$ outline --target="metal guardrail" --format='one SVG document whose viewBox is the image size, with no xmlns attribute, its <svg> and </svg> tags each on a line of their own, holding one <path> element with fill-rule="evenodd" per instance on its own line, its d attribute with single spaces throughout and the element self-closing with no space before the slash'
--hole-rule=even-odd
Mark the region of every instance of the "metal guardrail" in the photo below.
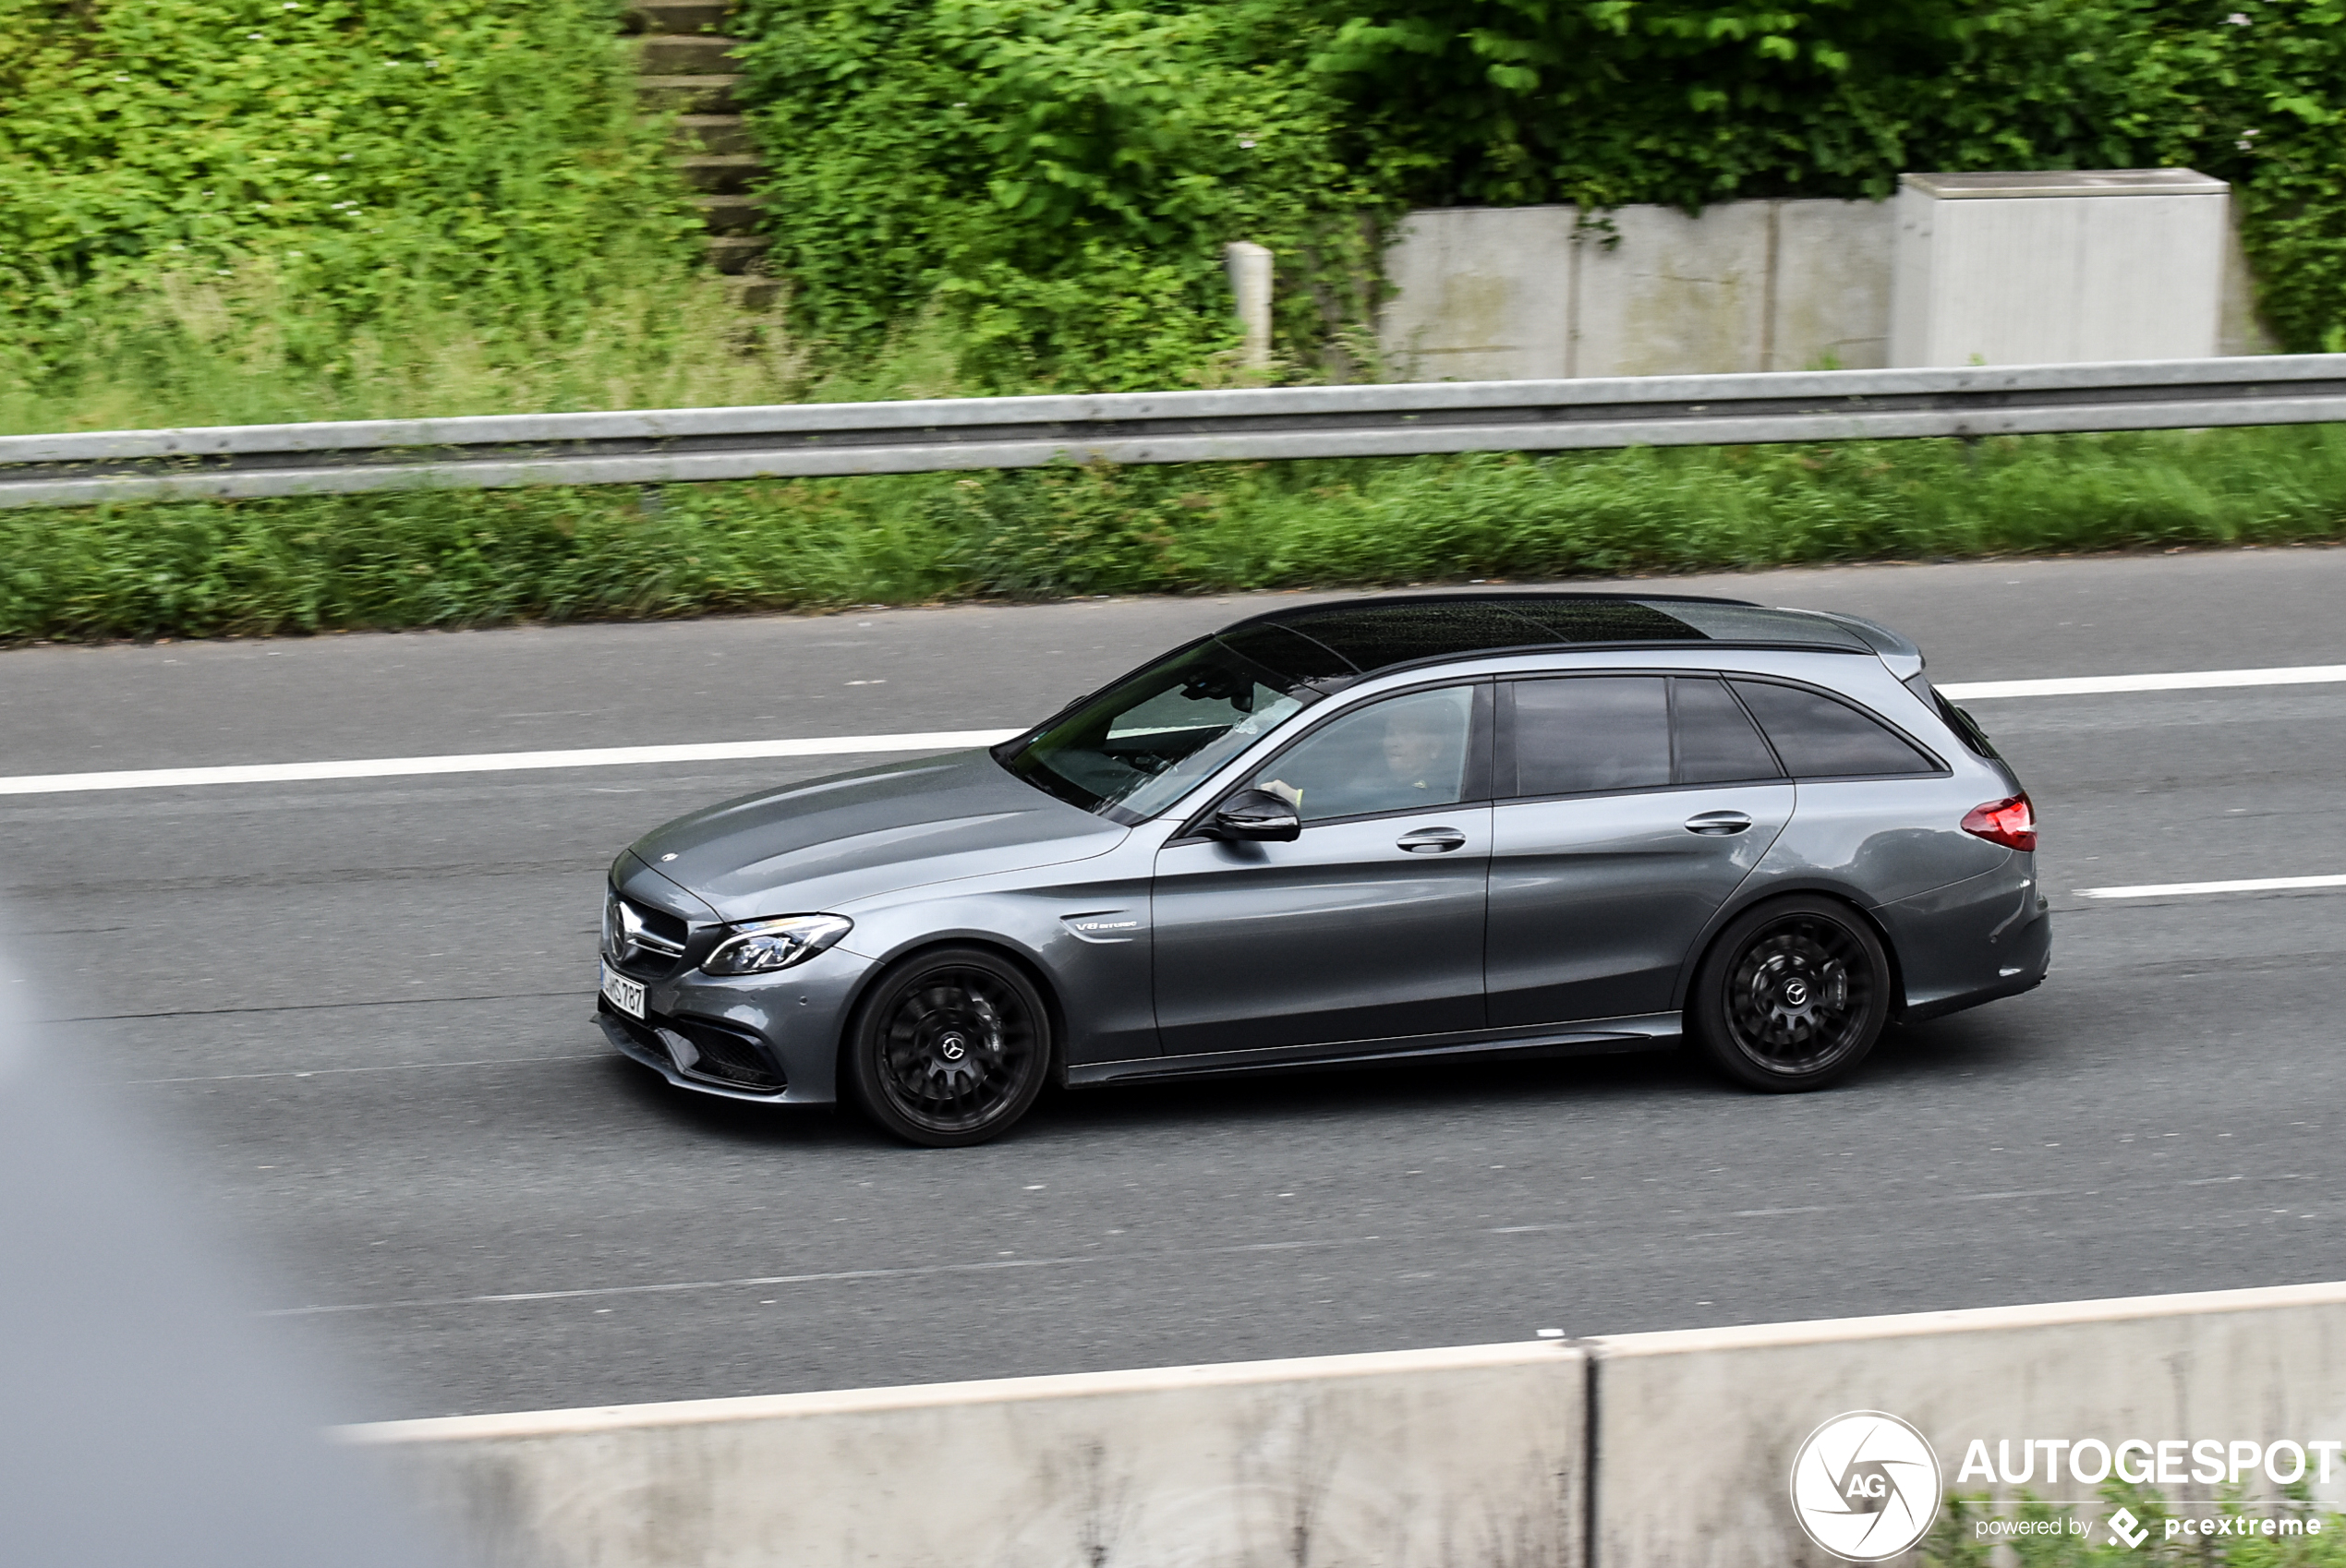
<svg viewBox="0 0 2346 1568">
<path fill-rule="evenodd" d="M 2346 421 L 2346 354 L 2026 367 L 1767 373 L 1543 381 L 1461 382 L 837 404 L 305 424 L 0 437 L 0 507 L 62 506 L 121 500 L 235 498 L 412 488 L 662 483 L 1037 466 L 1063 461 L 1145 464 L 2097 431 Z"/>
</svg>

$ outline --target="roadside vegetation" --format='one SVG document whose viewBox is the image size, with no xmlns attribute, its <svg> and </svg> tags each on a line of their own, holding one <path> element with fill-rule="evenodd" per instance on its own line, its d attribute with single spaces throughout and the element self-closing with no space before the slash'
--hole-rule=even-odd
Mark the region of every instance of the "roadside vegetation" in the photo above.
<svg viewBox="0 0 2346 1568">
<path fill-rule="evenodd" d="M 2234 181 L 2269 323 L 2291 348 L 2346 348 L 2346 0 L 744 0 L 745 100 L 765 148 L 778 303 L 759 312 L 706 268 L 661 117 L 639 108 L 615 0 L 0 0 L 0 432 L 1242 382 L 1219 247 L 1247 238 L 1278 253 L 1276 380 L 1373 378 L 1376 262 L 1389 222 L 1415 204 L 1579 202 L 1600 245 L 1609 204 L 1888 194 L 1900 170 L 2189 163 Z M 0 513 L 0 638 L 175 635 L 692 613 L 980 596 L 1225 589 L 1689 570 L 1815 561 L 2337 539 L 2346 518 L 2346 462 L 2334 431 L 2266 432 L 1037 472 L 633 489 L 431 494 Z"/>
<path fill-rule="evenodd" d="M 0 432 L 498 411 L 771 395 L 771 351 L 756 320 L 729 318 L 722 283 L 702 271 L 690 198 L 669 165 L 664 126 L 641 115 L 610 0 L 0 0 Z"/>
<path fill-rule="evenodd" d="M 1810 562 L 2346 541 L 2346 427 L 2290 428 L 1610 452 L 1001 472 L 783 482 L 406 494 L 0 513 L 0 637 L 7 640 L 245 634 L 811 609 L 869 603 L 1661 573 Z"/>
<path fill-rule="evenodd" d="M 1263 242 L 1278 255 L 1276 380 L 1373 377 L 1377 263 L 1387 224 L 1413 205 L 1578 202 L 1602 244 L 1606 206 L 1782 196 L 1881 198 L 1903 170 L 2191 164 L 2234 182 L 2267 322 L 2290 349 L 2346 346 L 2346 0 L 745 0 L 730 28 L 745 39 L 744 98 L 766 150 L 771 261 L 786 297 L 771 313 L 745 312 L 699 259 L 689 193 L 668 163 L 664 120 L 639 108 L 616 0 L 0 0 L 0 431 L 977 392 L 1227 384 L 1243 380 L 1219 260 L 1225 241 Z"/>
</svg>

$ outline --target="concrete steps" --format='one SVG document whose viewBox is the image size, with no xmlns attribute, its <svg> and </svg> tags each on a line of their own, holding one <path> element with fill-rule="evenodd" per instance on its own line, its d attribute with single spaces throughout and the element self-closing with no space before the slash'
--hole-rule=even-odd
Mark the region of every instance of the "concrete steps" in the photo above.
<svg viewBox="0 0 2346 1568">
<path fill-rule="evenodd" d="M 715 154 L 694 153 L 678 157 L 677 164 L 693 188 L 705 193 L 732 196 L 742 195 L 763 166 L 760 160 L 752 153 Z"/>
<path fill-rule="evenodd" d="M 732 10 L 732 0 L 635 0 L 627 8 L 627 18 L 632 30 L 640 35 L 687 36 L 719 31 Z"/>
<path fill-rule="evenodd" d="M 769 244 L 756 230 L 757 200 L 749 193 L 762 169 L 734 94 L 742 79 L 732 53 L 738 41 L 720 31 L 732 11 L 732 0 L 631 0 L 623 23 L 635 37 L 638 93 L 648 106 L 675 113 L 677 164 L 692 188 L 707 231 L 707 253 L 715 268 L 728 274 L 754 274 Z M 752 275 L 743 284 L 744 304 L 760 308 L 775 297 L 776 284 Z"/>
<path fill-rule="evenodd" d="M 732 90 L 741 79 L 737 74 L 707 74 L 700 75 L 638 75 L 638 93 L 652 106 L 698 115 L 715 115 L 740 119 Z"/>
</svg>

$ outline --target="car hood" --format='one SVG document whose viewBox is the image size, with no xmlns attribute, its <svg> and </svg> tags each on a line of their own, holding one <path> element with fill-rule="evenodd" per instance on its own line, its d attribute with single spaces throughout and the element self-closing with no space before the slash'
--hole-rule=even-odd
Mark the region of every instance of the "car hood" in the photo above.
<svg viewBox="0 0 2346 1568">
<path fill-rule="evenodd" d="M 832 911 L 858 899 L 944 880 L 1087 859 L 1119 843 L 1130 830 L 1052 798 L 1013 778 L 986 751 L 970 751 L 829 776 L 739 798 L 677 819 L 640 839 L 630 851 L 649 869 L 697 898 L 727 921 Z"/>
</svg>

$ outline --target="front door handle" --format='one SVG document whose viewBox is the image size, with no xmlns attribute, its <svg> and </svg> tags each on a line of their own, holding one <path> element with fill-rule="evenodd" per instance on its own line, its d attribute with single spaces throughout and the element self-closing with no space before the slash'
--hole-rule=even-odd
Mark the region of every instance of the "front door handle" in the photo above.
<svg viewBox="0 0 2346 1568">
<path fill-rule="evenodd" d="M 1466 836 L 1457 829 L 1445 826 L 1433 826 L 1416 830 L 1403 836 L 1397 843 L 1397 848 L 1411 853 L 1437 853 L 1452 851 L 1464 847 Z"/>
<path fill-rule="evenodd" d="M 1746 814 L 1735 811 L 1715 811 L 1699 814 L 1687 820 L 1684 826 L 1688 831 L 1704 836 L 1729 836 L 1744 832 L 1752 826 L 1752 819 Z"/>
</svg>

